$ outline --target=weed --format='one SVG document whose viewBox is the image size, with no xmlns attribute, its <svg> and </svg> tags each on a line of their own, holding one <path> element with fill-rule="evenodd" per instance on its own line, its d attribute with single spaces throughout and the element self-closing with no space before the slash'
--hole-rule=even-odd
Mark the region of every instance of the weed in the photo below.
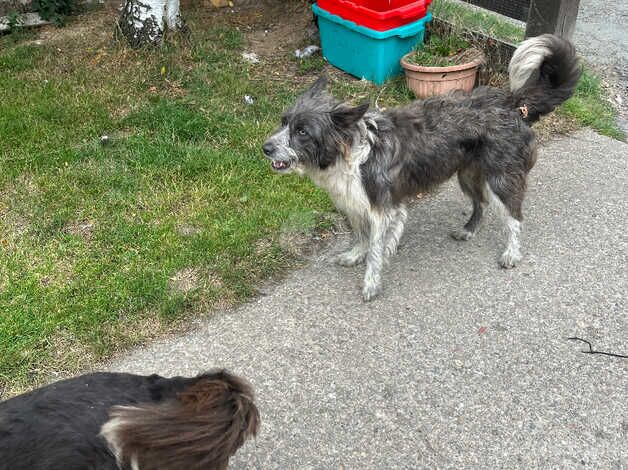
<svg viewBox="0 0 628 470">
<path fill-rule="evenodd" d="M 461 64 L 461 59 L 465 61 L 468 55 L 464 52 L 468 51 L 470 44 L 468 41 L 461 37 L 454 34 L 443 36 L 432 34 L 427 42 L 408 57 L 409 62 L 424 66 L 436 66 L 441 67 Z"/>
<path fill-rule="evenodd" d="M 314 55 L 300 59 L 296 59 L 298 64 L 298 71 L 302 74 L 311 74 L 323 70 L 327 63 L 324 58 L 320 55 Z"/>
</svg>

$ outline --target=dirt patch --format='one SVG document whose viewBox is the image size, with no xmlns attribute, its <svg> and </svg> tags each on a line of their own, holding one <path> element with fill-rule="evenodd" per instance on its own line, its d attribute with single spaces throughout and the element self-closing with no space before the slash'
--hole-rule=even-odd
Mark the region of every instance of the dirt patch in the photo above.
<svg viewBox="0 0 628 470">
<path fill-rule="evenodd" d="M 219 289 L 224 288 L 224 284 L 221 278 L 214 273 L 201 272 L 199 269 L 191 267 L 187 267 L 176 272 L 169 280 L 169 285 L 170 289 L 186 294 L 198 288 L 206 286 L 215 289 Z"/>
<path fill-rule="evenodd" d="M 10 240 L 14 241 L 20 239 L 29 231 L 30 227 L 29 214 L 24 202 L 25 198 L 36 198 L 40 191 L 38 186 L 33 176 L 27 173 L 18 176 L 13 184 L 7 185 L 4 189 L 0 190 L 0 226 L 8 240 L 2 239 L 2 231 L 0 231 L 0 244 L 6 246 Z"/>
<path fill-rule="evenodd" d="M 52 24 L 39 27 L 36 39 L 27 42 L 40 45 L 46 43 L 64 43 L 70 41 L 85 41 L 94 42 L 112 38 L 113 29 L 103 28 L 103 24 L 113 24 L 119 13 L 118 9 L 120 2 L 106 1 L 104 5 L 90 9 L 79 14 L 68 18 L 68 24 L 63 27 L 59 27 Z"/>
<path fill-rule="evenodd" d="M 184 293 L 187 293 L 199 287 L 200 276 L 197 269 L 193 268 L 184 268 L 176 273 L 169 280 L 169 287 L 173 290 Z"/>
<path fill-rule="evenodd" d="M 534 124 L 533 128 L 536 134 L 537 140 L 538 143 L 543 144 L 549 141 L 558 135 L 567 135 L 575 131 L 581 127 L 575 119 L 554 111 L 548 115 L 541 118 L 541 120 Z"/>
<path fill-rule="evenodd" d="M 87 221 L 83 221 L 79 222 L 73 222 L 66 224 L 62 231 L 69 234 L 83 238 L 85 240 L 89 240 L 94 232 L 95 227 L 95 223 Z"/>
<path fill-rule="evenodd" d="M 74 261 L 70 259 L 57 257 L 54 260 L 54 268 L 49 272 L 39 278 L 39 282 L 42 287 L 54 287 L 56 288 L 68 286 L 73 281 L 75 276 Z"/>
<path fill-rule="evenodd" d="M 335 212 L 330 214 L 302 214 L 295 217 L 289 217 L 280 229 L 278 243 L 282 250 L 294 258 L 305 258 L 310 257 L 318 253 L 327 246 L 328 242 L 332 240 L 337 233 L 346 233 L 346 228 L 344 222 L 344 218 Z"/>
<path fill-rule="evenodd" d="M 202 228 L 191 225 L 181 225 L 177 227 L 177 231 L 180 235 L 188 237 L 196 235 L 202 232 Z"/>
<path fill-rule="evenodd" d="M 311 11 L 303 4 L 296 3 L 286 6 L 278 4 L 270 5 L 260 10 L 252 10 L 258 19 L 255 30 L 250 31 L 247 35 L 248 48 L 262 58 L 274 57 L 280 54 L 293 54 L 295 49 L 309 40 L 318 42 L 317 31 L 313 24 Z"/>
<path fill-rule="evenodd" d="M 254 78 L 266 81 L 294 82 L 298 87 L 301 83 L 310 81 L 312 76 L 317 75 L 321 72 L 304 73 L 299 71 L 299 63 L 294 56 L 295 50 L 311 44 L 319 45 L 318 29 L 313 21 L 314 17 L 311 8 L 311 2 L 306 0 L 290 1 L 265 0 L 253 3 L 249 6 L 239 6 L 237 1 L 234 8 L 224 8 L 215 10 L 216 19 L 232 25 L 242 32 L 245 37 L 244 53 L 253 53 L 259 61 L 250 69 Z"/>
</svg>

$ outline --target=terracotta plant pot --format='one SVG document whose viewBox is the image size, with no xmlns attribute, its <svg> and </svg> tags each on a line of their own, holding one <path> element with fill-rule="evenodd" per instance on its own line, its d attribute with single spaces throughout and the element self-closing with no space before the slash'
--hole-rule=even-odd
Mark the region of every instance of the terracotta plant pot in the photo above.
<svg viewBox="0 0 628 470">
<path fill-rule="evenodd" d="M 431 96 L 443 94 L 456 89 L 461 89 L 469 91 L 474 87 L 479 67 L 483 62 L 483 58 L 480 56 L 476 59 L 470 62 L 459 65 L 439 67 L 437 66 L 422 66 L 411 63 L 406 59 L 415 52 L 411 52 L 401 57 L 401 64 L 405 72 L 406 80 L 408 87 L 413 91 L 417 98 L 425 98 Z"/>
</svg>

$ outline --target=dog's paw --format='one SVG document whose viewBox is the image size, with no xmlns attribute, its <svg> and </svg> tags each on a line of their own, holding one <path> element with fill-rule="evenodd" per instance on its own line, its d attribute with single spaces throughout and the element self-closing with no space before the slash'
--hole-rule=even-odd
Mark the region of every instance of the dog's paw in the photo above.
<svg viewBox="0 0 628 470">
<path fill-rule="evenodd" d="M 365 284 L 362 291 L 363 298 L 364 302 L 369 302 L 371 301 L 379 295 L 381 291 L 381 287 L 380 285 L 370 284 Z"/>
<path fill-rule="evenodd" d="M 507 250 L 502 254 L 502 255 L 499 261 L 500 268 L 509 269 L 516 267 L 522 259 L 522 255 L 519 251 Z"/>
<path fill-rule="evenodd" d="M 451 232 L 450 231 L 450 236 L 454 239 L 460 241 L 467 241 L 471 239 L 474 235 L 473 233 L 467 230 L 463 229 L 459 229 Z"/>
<path fill-rule="evenodd" d="M 361 263 L 365 258 L 365 254 L 351 250 L 346 252 L 342 253 L 335 258 L 335 263 L 341 266 L 350 267 L 355 266 Z"/>
</svg>

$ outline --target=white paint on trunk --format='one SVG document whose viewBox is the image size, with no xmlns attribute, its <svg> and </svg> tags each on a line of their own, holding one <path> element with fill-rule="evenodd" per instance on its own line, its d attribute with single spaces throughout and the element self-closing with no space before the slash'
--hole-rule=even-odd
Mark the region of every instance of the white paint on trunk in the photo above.
<svg viewBox="0 0 628 470">
<path fill-rule="evenodd" d="M 167 0 L 166 11 L 166 15 L 165 15 L 167 27 L 170 29 L 175 30 L 179 29 L 181 25 L 180 16 L 180 0 Z"/>
<path fill-rule="evenodd" d="M 137 38 L 140 31 L 145 30 L 149 33 L 145 39 L 151 42 L 159 42 L 166 28 L 176 30 L 181 27 L 180 12 L 180 0 L 127 0 L 123 11 L 132 11 L 132 26 Z"/>
</svg>

